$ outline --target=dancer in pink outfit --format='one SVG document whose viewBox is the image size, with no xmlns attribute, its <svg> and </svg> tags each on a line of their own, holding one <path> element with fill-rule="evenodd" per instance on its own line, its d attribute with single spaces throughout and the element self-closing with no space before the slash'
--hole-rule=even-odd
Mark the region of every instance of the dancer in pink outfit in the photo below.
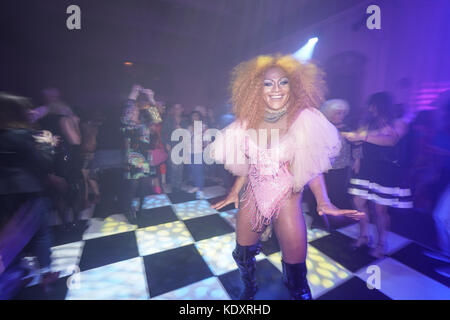
<svg viewBox="0 0 450 320">
<path fill-rule="evenodd" d="M 346 215 L 356 219 L 361 218 L 365 214 L 354 210 L 340 210 L 329 201 L 322 173 L 330 169 L 332 159 L 338 155 L 340 148 L 340 142 L 337 130 L 317 109 L 323 101 L 324 82 L 320 70 L 313 64 L 302 64 L 290 56 L 260 56 L 240 64 L 233 70 L 232 89 L 232 100 L 236 121 L 220 132 L 216 139 L 210 146 L 210 154 L 216 161 L 224 164 L 226 169 L 238 176 L 232 190 L 226 198 L 213 206 L 217 210 L 233 202 L 238 209 L 236 231 L 236 245 L 233 256 L 238 266 L 244 286 L 240 299 L 253 299 L 257 291 L 255 272 L 255 257 L 260 251 L 260 237 L 268 225 L 272 224 L 281 248 L 284 281 L 293 299 L 308 300 L 312 298 L 306 277 L 306 263 L 307 235 L 305 223 L 300 205 L 303 188 L 308 183 L 317 201 L 319 214 Z"/>
</svg>

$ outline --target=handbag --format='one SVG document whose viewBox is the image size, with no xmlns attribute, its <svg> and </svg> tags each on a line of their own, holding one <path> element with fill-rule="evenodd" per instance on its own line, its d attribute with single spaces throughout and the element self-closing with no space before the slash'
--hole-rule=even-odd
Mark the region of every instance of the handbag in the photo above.
<svg viewBox="0 0 450 320">
<path fill-rule="evenodd" d="M 156 149 L 150 150 L 151 161 L 150 161 L 152 166 L 157 166 L 163 163 L 167 160 L 168 156 L 164 149 L 160 148 Z"/>
</svg>

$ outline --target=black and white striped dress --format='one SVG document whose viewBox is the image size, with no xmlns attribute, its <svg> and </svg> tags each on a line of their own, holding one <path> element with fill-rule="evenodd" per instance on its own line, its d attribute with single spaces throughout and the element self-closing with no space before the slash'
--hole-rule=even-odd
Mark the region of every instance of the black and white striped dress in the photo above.
<svg viewBox="0 0 450 320">
<path fill-rule="evenodd" d="M 398 148 L 379 146 L 369 143 L 363 143 L 363 156 L 359 173 L 353 176 L 350 182 L 348 191 L 350 195 L 358 196 L 379 204 L 391 207 L 407 209 L 413 207 L 412 196 L 411 191 L 404 178 L 404 168 L 401 167 L 399 159 Z"/>
</svg>

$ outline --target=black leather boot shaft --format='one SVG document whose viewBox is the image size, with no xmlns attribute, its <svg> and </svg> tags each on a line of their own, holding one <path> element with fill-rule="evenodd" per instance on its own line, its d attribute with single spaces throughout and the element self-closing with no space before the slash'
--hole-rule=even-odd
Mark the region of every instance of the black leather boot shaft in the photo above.
<svg viewBox="0 0 450 320">
<path fill-rule="evenodd" d="M 256 280 L 256 261 L 255 256 L 261 252 L 261 246 L 258 242 L 257 244 L 250 246 L 242 246 L 236 243 L 236 247 L 232 255 L 238 266 L 242 281 L 244 285 L 244 289 L 240 296 L 240 300 L 253 300 L 258 288 Z"/>
<path fill-rule="evenodd" d="M 288 289 L 293 300 L 312 300 L 312 296 L 308 282 L 306 277 L 307 271 L 306 263 L 290 264 L 286 263 L 282 260 L 283 278 L 284 282 Z"/>
</svg>

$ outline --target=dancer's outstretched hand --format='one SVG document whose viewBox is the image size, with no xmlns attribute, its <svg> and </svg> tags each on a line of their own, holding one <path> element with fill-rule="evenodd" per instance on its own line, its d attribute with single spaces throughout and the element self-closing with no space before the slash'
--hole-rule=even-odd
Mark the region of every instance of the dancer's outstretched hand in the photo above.
<svg viewBox="0 0 450 320">
<path fill-rule="evenodd" d="M 239 197 L 238 193 L 234 192 L 232 192 L 228 194 L 228 195 L 224 200 L 220 201 L 217 203 L 212 205 L 213 208 L 217 210 L 218 210 L 226 206 L 231 203 L 234 203 L 236 209 L 239 205 Z"/>
<path fill-rule="evenodd" d="M 340 209 L 333 205 L 332 203 L 328 202 L 329 203 L 325 203 L 318 206 L 317 211 L 319 215 L 323 215 L 326 214 L 336 216 L 344 215 L 353 219 L 359 220 L 365 217 L 367 215 L 363 212 L 360 212 L 356 210 Z"/>
</svg>

